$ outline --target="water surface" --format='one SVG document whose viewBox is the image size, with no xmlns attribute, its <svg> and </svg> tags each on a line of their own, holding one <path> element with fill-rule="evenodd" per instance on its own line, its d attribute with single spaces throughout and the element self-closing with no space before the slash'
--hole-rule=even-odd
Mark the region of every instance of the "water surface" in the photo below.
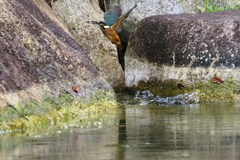
<svg viewBox="0 0 240 160">
<path fill-rule="evenodd" d="M 13 136 L 10 134 L 0 136 L 0 156 L 2 160 L 35 160 L 39 159 L 50 160 L 135 160 L 158 160 L 162 159 L 169 160 L 180 160 L 184 159 L 199 160 L 207 159 L 222 160 L 240 159 L 240 104 L 230 103 L 202 103 L 204 104 L 186 105 L 180 105 L 160 106 L 156 104 L 140 105 L 126 105 L 122 107 L 117 115 L 109 115 L 107 120 L 99 119 L 80 128 L 73 128 L 69 127 L 50 132 L 45 132 L 32 136 Z"/>
</svg>

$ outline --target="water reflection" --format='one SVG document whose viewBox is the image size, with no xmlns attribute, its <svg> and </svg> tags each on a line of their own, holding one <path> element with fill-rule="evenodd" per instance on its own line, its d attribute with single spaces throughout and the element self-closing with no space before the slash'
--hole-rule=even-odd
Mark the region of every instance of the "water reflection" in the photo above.
<svg viewBox="0 0 240 160">
<path fill-rule="evenodd" d="M 157 110 L 155 107 L 147 109 L 143 107 L 133 107 L 127 108 L 126 114 L 127 124 L 128 124 L 127 133 L 128 143 L 132 144 L 126 155 L 140 159 L 145 159 L 142 157 L 150 157 L 153 159 L 159 157 L 173 159 L 184 159 L 187 157 L 191 159 L 235 159 L 240 157 L 238 152 L 240 145 L 239 109 L 239 105 L 222 103 L 220 104 L 202 104 L 198 106 L 167 107 L 159 107 Z"/>
<path fill-rule="evenodd" d="M 0 156 L 3 160 L 8 159 L 33 160 L 37 159 L 58 160 L 76 159 L 87 160 L 142 160 L 175 159 L 179 160 L 184 159 L 198 160 L 207 159 L 213 159 L 217 160 L 226 159 L 240 159 L 240 149 L 240 105 L 231 103 L 211 103 L 209 104 L 201 104 L 182 106 L 169 106 L 147 105 L 143 106 L 135 105 L 128 105 L 121 109 L 116 117 L 110 117 L 108 121 L 102 126 L 87 125 L 82 128 L 63 129 L 59 132 L 55 131 L 54 133 L 44 134 L 34 137 L 17 137 L 2 135 L 0 143 Z"/>
</svg>

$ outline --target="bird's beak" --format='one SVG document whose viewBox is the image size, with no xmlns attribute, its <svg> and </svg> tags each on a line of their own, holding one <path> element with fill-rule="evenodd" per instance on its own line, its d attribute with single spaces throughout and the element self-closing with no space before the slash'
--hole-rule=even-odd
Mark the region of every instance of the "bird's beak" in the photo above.
<svg viewBox="0 0 240 160">
<path fill-rule="evenodd" d="M 87 23 L 96 24 L 98 24 L 98 21 L 87 21 Z"/>
</svg>

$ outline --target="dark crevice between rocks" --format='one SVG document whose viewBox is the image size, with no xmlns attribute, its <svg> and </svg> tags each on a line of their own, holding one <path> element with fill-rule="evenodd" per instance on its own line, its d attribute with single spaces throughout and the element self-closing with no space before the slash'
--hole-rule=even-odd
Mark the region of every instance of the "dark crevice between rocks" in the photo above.
<svg viewBox="0 0 240 160">
<path fill-rule="evenodd" d="M 99 6 L 103 12 L 106 12 L 107 8 L 107 6 L 108 6 L 106 1 L 104 0 L 98 0 L 99 2 Z"/>
<path fill-rule="evenodd" d="M 123 47 L 125 48 L 121 50 L 118 49 L 117 51 L 118 53 L 117 52 L 118 56 L 118 60 L 124 72 L 125 70 L 125 54 L 127 47 L 128 42 L 123 41 L 121 42 Z M 121 37 L 119 34 L 120 38 L 121 38 Z"/>
<path fill-rule="evenodd" d="M 50 7 L 51 9 L 52 7 L 52 3 L 54 3 L 58 0 L 45 0 L 45 1 Z"/>
</svg>

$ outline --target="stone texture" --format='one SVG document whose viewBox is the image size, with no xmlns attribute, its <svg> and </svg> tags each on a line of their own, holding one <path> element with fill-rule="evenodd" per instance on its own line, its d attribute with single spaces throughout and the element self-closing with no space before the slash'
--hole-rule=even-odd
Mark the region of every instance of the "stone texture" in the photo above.
<svg viewBox="0 0 240 160">
<path fill-rule="evenodd" d="M 192 83 L 202 82 L 210 79 L 215 75 L 225 78 L 233 78 L 239 81 L 239 76 L 240 58 L 239 54 L 240 48 L 239 38 L 240 34 L 240 17 L 239 19 L 240 10 L 234 10 L 228 11 L 214 13 L 190 14 L 180 14 L 172 15 L 168 14 L 164 15 L 159 15 L 148 17 L 142 20 L 132 34 L 129 41 L 129 45 L 127 50 L 125 59 L 126 65 L 126 70 L 125 74 L 127 86 L 137 85 L 139 81 L 147 81 L 152 78 L 156 78 L 163 81 L 168 79 L 183 80 Z"/>
<path fill-rule="evenodd" d="M 92 20 L 103 20 L 103 14 L 104 14 L 101 10 L 99 6 L 98 0 L 92 0 L 92 2 L 89 0 L 58 0 L 52 4 L 52 9 L 68 28 L 74 36 L 76 40 L 84 49 L 86 51 L 93 62 L 100 70 L 101 73 L 112 86 L 115 87 L 123 86 L 125 82 L 124 74 L 118 61 L 117 56 L 117 51 L 115 45 L 110 42 L 102 33 L 100 29 L 95 25 L 87 23 L 85 21 Z"/>
<path fill-rule="evenodd" d="M 77 96 L 85 97 L 89 96 L 99 90 L 112 90 L 112 88 L 100 74 L 99 71 L 79 44 L 74 39 L 64 26 L 55 16 L 48 5 L 42 0 L 17 0 L 13 1 L 5 0 L 0 0 L 0 26 L 1 30 L 0 35 L 0 57 L 0 107 L 4 106 L 7 102 L 13 104 L 26 101 L 24 100 L 35 99 L 39 100 L 43 97 L 49 95 L 58 95 L 61 91 L 65 91 Z M 73 84 L 79 87 L 80 93 L 75 93 L 72 89 Z"/>
</svg>

